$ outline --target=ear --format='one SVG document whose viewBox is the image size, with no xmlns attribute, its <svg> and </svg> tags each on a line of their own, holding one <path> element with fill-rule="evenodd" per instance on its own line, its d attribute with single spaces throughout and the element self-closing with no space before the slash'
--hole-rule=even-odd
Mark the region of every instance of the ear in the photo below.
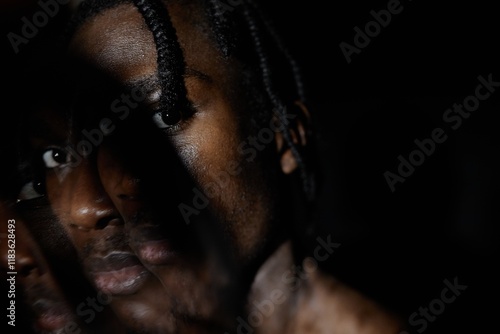
<svg viewBox="0 0 500 334">
<path fill-rule="evenodd" d="M 310 114 L 306 106 L 301 101 L 297 100 L 289 108 L 286 112 L 289 115 L 287 119 L 291 118 L 288 127 L 281 131 L 276 133 L 276 140 L 277 150 L 280 160 L 281 168 L 284 174 L 291 174 L 297 169 L 298 165 L 296 158 L 286 141 L 283 131 L 287 131 L 292 141 L 298 148 L 300 150 L 306 147 L 308 142 L 308 138 L 310 135 Z M 277 120 L 276 116 L 273 117 Z"/>
</svg>

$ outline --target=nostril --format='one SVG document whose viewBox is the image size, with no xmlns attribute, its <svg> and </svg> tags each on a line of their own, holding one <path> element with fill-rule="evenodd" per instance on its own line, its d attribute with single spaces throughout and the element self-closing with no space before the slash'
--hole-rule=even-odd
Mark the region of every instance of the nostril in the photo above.
<svg viewBox="0 0 500 334">
<path fill-rule="evenodd" d="M 138 195 L 120 194 L 116 196 L 123 201 L 136 201 L 140 199 Z"/>
<path fill-rule="evenodd" d="M 121 219 L 117 217 L 106 217 L 98 220 L 95 226 L 95 229 L 100 230 L 105 228 L 108 226 L 116 226 L 123 225 L 123 223 Z"/>
</svg>

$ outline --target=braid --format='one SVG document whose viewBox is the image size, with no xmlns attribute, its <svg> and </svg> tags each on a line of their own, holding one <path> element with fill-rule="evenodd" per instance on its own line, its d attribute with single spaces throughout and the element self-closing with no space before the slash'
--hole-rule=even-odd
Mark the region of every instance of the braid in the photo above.
<svg viewBox="0 0 500 334">
<path fill-rule="evenodd" d="M 185 69 L 185 64 L 183 54 L 180 46 L 178 42 L 176 31 L 171 22 L 168 11 L 161 0 L 86 0 L 80 4 L 75 16 L 72 19 L 65 33 L 68 41 L 81 23 L 105 9 L 112 8 L 121 4 L 133 2 L 140 13 L 153 36 L 157 52 L 157 72 L 159 83 L 161 87 L 160 107 L 163 112 L 162 114 L 166 123 L 175 123 L 180 119 L 182 110 L 189 109 L 189 104 L 187 98 L 187 92 L 184 84 L 183 77 Z"/>
<path fill-rule="evenodd" d="M 177 38 L 176 32 L 171 22 L 169 14 L 167 9 L 160 0 L 133 0 L 134 5 L 136 6 L 143 17 L 146 24 L 152 33 L 155 41 L 157 52 L 157 57 L 158 77 L 162 91 L 160 99 L 161 110 L 164 110 L 164 116 L 171 117 L 183 110 L 188 106 L 187 97 L 187 92 L 184 84 L 183 77 L 185 69 L 185 64 L 183 54 Z"/>
<path fill-rule="evenodd" d="M 273 112 L 286 128 L 290 126 L 286 117 L 287 110 L 284 102 L 274 85 L 271 60 L 264 46 L 264 37 L 269 37 L 285 60 L 293 77 L 296 95 L 301 101 L 305 101 L 304 85 L 299 67 L 270 23 L 265 17 L 253 0 L 241 0 L 238 11 L 233 8 L 223 8 L 227 5 L 218 0 L 200 0 L 205 8 L 205 12 L 209 20 L 212 33 L 220 51 L 227 58 L 236 46 L 237 28 L 235 17 L 237 12 L 242 14 L 252 42 L 254 46 L 265 92 L 273 107 Z M 153 35 L 157 52 L 158 77 L 161 88 L 160 106 L 164 120 L 168 123 L 176 123 L 182 116 L 180 112 L 189 108 L 189 104 L 183 78 L 185 71 L 184 57 L 167 9 L 161 0 L 132 0 L 143 17 L 146 24 Z M 308 199 L 313 200 L 315 193 L 315 185 L 313 175 L 309 173 L 305 159 L 288 131 L 283 131 L 284 140 L 290 149 L 298 164 L 305 194 Z M 73 27 L 78 25 L 86 17 L 93 15 L 101 10 L 130 0 L 85 0 L 83 5 L 89 3 L 83 12 L 74 22 Z M 231 15 L 227 15 L 227 11 L 231 11 Z"/>
<path fill-rule="evenodd" d="M 256 3 L 252 0 L 248 0 L 258 14 L 264 24 L 267 31 L 273 40 L 276 44 L 279 50 L 285 57 L 288 62 L 294 78 L 294 82 L 296 87 L 296 91 L 299 98 L 302 102 L 306 101 L 305 93 L 301 70 L 296 61 L 292 56 L 289 51 L 286 47 L 281 37 L 277 33 L 270 21 L 260 9 Z"/>
<path fill-rule="evenodd" d="M 231 20 L 228 20 L 224 13 L 229 9 L 223 8 L 220 0 L 209 0 L 204 3 L 206 12 L 211 24 L 212 30 L 220 50 L 226 58 L 228 57 L 235 45 L 235 27 Z"/>
<path fill-rule="evenodd" d="M 286 118 L 286 107 L 275 91 L 272 79 L 272 72 L 270 64 L 270 60 L 264 49 L 263 42 L 261 35 L 261 30 L 258 23 L 255 7 L 248 6 L 245 6 L 244 15 L 249 27 L 251 37 L 253 41 L 257 55 L 265 90 L 274 108 L 275 113 L 285 127 L 289 127 L 288 121 Z M 283 131 L 283 134 L 285 141 L 289 147 L 300 169 L 300 173 L 303 184 L 304 191 L 308 200 L 313 200 L 315 193 L 315 186 L 313 177 L 308 171 L 304 160 L 288 131 Z M 298 85 L 299 89 L 302 85 Z"/>
</svg>

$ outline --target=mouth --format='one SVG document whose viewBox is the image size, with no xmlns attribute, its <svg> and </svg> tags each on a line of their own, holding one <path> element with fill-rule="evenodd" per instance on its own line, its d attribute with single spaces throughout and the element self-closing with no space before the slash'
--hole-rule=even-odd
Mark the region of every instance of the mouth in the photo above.
<svg viewBox="0 0 500 334">
<path fill-rule="evenodd" d="M 104 257 L 93 259 L 90 265 L 90 275 L 97 289 L 105 294 L 116 295 L 128 295 L 136 293 L 148 278 L 150 274 L 134 254 L 126 252 L 112 252 Z"/>
<path fill-rule="evenodd" d="M 160 240 L 155 240 L 139 242 L 135 243 L 135 248 L 137 252 L 139 257 L 143 263 L 150 265 L 162 265 L 172 263 L 177 254 L 172 250 L 172 246 L 170 242 L 165 239 Z"/>
</svg>

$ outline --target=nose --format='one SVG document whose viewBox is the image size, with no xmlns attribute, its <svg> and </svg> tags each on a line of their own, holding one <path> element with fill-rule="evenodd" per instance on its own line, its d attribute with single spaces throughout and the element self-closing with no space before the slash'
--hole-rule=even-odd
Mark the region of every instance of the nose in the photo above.
<svg viewBox="0 0 500 334">
<path fill-rule="evenodd" d="M 110 197 L 106 192 L 103 186 L 94 162 L 85 159 L 79 166 L 75 167 L 64 181 L 60 189 L 55 188 L 58 184 L 54 185 L 54 191 L 49 194 L 55 213 L 59 211 L 62 222 L 70 226 L 86 231 L 103 229 L 109 226 L 116 226 L 121 224 L 121 218 Z"/>
<path fill-rule="evenodd" d="M 116 153 L 104 146 L 98 154 L 98 162 L 97 162 L 99 174 L 104 190 L 122 216 L 122 217 L 127 218 L 137 213 L 141 205 L 140 190 L 140 179 L 134 176 L 132 172 L 127 168 L 128 166 Z"/>
<path fill-rule="evenodd" d="M 55 213 L 59 215 L 64 225 L 84 231 L 100 230 L 120 225 L 137 212 L 139 201 L 138 180 L 126 169 L 126 165 L 113 149 L 104 144 L 96 151 L 96 155 L 82 161 L 78 165 L 71 169 L 61 184 L 58 179 L 52 178 L 52 184 L 47 183 L 48 190 L 52 187 L 53 191 L 48 191 L 49 197 Z"/>
</svg>

